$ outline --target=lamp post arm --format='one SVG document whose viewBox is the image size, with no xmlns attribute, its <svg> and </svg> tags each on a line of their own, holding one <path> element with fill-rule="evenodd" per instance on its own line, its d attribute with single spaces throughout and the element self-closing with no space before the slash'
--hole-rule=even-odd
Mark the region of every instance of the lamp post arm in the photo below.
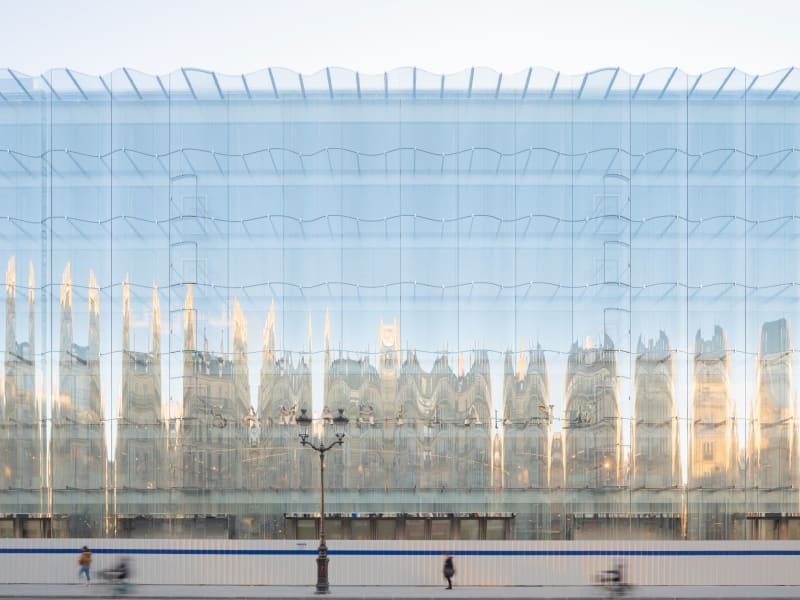
<svg viewBox="0 0 800 600">
<path fill-rule="evenodd" d="M 322 444 L 317 445 L 310 441 L 308 441 L 307 436 L 305 438 L 301 433 L 301 443 L 303 446 L 307 446 L 321 454 L 323 454 L 338 445 L 342 445 L 343 443 L 344 435 L 337 434 L 337 439 L 329 444 L 327 445 Z"/>
</svg>

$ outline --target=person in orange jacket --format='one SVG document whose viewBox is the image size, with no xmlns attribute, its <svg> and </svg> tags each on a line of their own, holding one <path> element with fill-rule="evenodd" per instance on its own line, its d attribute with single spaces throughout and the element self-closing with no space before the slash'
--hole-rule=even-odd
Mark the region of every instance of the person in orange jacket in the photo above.
<svg viewBox="0 0 800 600">
<path fill-rule="evenodd" d="M 90 574 L 90 568 L 92 560 L 92 554 L 87 546 L 83 546 L 81 550 L 81 554 L 78 560 L 79 568 L 79 578 L 83 575 L 85 575 L 87 584 L 91 581 Z"/>
</svg>

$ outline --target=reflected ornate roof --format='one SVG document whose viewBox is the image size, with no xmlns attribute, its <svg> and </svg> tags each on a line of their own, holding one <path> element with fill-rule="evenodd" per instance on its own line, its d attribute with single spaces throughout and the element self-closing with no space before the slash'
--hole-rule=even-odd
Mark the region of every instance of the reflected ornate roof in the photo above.
<svg viewBox="0 0 800 600">
<path fill-rule="evenodd" d="M 378 373 L 375 367 L 371 365 L 367 358 L 361 359 L 337 358 L 331 364 L 328 373 L 328 379 L 340 379 L 345 381 L 351 389 L 359 389 L 364 381 L 377 385 L 380 380 Z"/>
</svg>

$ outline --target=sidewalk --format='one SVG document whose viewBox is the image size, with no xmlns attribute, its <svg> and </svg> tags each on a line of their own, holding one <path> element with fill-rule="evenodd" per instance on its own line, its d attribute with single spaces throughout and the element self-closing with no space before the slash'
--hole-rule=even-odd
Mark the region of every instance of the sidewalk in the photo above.
<svg viewBox="0 0 800 600">
<path fill-rule="evenodd" d="M 500 598 L 566 600 L 605 597 L 603 590 L 587 586 L 564 587 L 468 587 L 446 590 L 442 587 L 332 587 L 330 597 L 340 600 L 442 600 L 496 599 Z M 126 597 L 153 600 L 169 599 L 198 600 L 251 600 L 267 598 L 279 600 L 319 599 L 312 586 L 234 586 L 136 585 Z M 658 587 L 637 587 L 626 597 L 653 600 L 699 599 L 706 600 L 738 599 L 769 600 L 800 598 L 800 586 L 745 586 L 707 587 L 662 586 Z M 0 598 L 52 599 L 93 598 L 113 598 L 113 589 L 106 583 L 94 583 L 88 586 L 81 584 L 64 585 L 28 584 L 16 584 L 0 585 Z"/>
</svg>

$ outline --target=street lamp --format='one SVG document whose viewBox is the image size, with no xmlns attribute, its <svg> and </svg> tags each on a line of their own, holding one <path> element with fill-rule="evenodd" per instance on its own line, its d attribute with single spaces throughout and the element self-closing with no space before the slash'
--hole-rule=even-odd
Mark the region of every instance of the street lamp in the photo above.
<svg viewBox="0 0 800 600">
<path fill-rule="evenodd" d="M 344 409 L 339 408 L 337 416 L 332 419 L 336 439 L 326 446 L 323 438 L 317 446 L 309 439 L 312 420 L 307 414 L 306 409 L 301 409 L 301 415 L 296 418 L 296 422 L 300 427 L 300 438 L 302 446 L 307 446 L 318 452 L 320 459 L 320 541 L 318 558 L 316 559 L 317 565 L 317 573 L 316 594 L 329 594 L 327 545 L 325 540 L 324 523 L 324 461 L 325 453 L 337 445 L 342 445 L 345 434 L 345 428 L 349 421 L 344 415 Z"/>
</svg>

